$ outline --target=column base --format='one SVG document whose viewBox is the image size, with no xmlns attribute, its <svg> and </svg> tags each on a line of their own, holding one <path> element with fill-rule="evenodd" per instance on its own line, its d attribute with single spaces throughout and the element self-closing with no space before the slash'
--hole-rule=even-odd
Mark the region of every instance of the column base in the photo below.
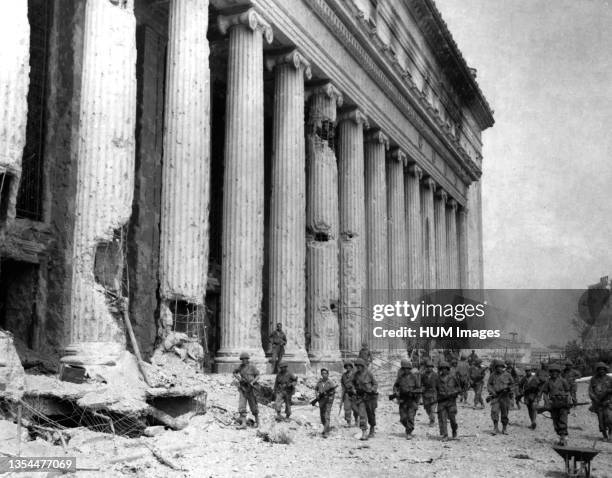
<svg viewBox="0 0 612 478">
<path fill-rule="evenodd" d="M 343 362 L 339 351 L 327 351 L 322 353 L 313 352 L 309 353 L 309 357 L 310 361 L 311 369 L 318 371 L 322 368 L 326 368 L 331 371 L 334 371 L 342 373 L 343 371 Z"/>
<path fill-rule="evenodd" d="M 125 344 L 113 342 L 79 342 L 72 343 L 65 348 L 64 355 L 60 360 L 62 364 L 68 365 L 79 366 L 98 365 L 115 366 L 122 352 L 125 350 Z"/>
<path fill-rule="evenodd" d="M 266 358 L 261 349 L 224 350 L 220 349 L 215 358 L 215 372 L 220 373 L 231 373 L 239 366 L 241 362 L 239 357 L 242 352 L 247 352 L 250 357 L 250 363 L 259 369 L 260 374 L 265 374 L 269 373 L 270 366 L 269 362 Z"/>
<path fill-rule="evenodd" d="M 289 372 L 296 374 L 305 374 L 310 368 L 310 363 L 309 358 L 305 350 L 294 350 L 292 351 L 285 351 L 282 361 L 287 363 Z M 269 373 L 273 373 L 273 365 L 272 361 L 271 356 L 268 356 L 269 368 Z"/>
</svg>

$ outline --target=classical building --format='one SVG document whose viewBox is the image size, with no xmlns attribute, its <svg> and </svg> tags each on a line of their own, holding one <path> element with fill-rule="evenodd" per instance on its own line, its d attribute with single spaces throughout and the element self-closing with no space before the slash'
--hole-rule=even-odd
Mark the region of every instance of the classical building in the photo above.
<svg viewBox="0 0 612 478">
<path fill-rule="evenodd" d="M 13 0 L 0 17 L 0 324 L 33 349 L 58 354 L 66 364 L 110 364 L 127 345 L 123 314 L 127 310 L 143 353 L 150 354 L 157 338 L 174 329 L 200 336 L 217 370 L 228 371 L 246 349 L 257 363 L 265 363 L 270 333 L 280 321 L 287 333 L 286 358 L 296 370 L 338 362 L 343 355 L 356 353 L 365 337 L 363 289 L 478 288 L 482 287 L 481 132 L 493 124 L 493 113 L 432 0 Z"/>
</svg>

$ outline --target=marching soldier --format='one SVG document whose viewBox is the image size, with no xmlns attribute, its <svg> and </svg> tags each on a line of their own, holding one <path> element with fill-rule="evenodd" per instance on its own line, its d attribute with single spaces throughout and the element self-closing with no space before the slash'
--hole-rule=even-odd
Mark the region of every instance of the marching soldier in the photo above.
<svg viewBox="0 0 612 478">
<path fill-rule="evenodd" d="M 470 367 L 465 356 L 461 354 L 460 360 L 456 366 L 456 372 L 459 379 L 463 386 L 462 394 L 461 392 L 460 397 L 460 402 L 466 402 L 467 404 L 468 393 L 470 386 L 469 375 Z"/>
<path fill-rule="evenodd" d="M 355 392 L 354 404 L 358 412 L 362 435 L 361 440 L 367 440 L 375 435 L 377 399 L 378 393 L 378 385 L 372 373 L 368 370 L 366 362 L 363 359 L 359 358 L 354 361 L 357 369 L 353 377 L 353 385 Z M 369 423 L 370 429 L 368 435 L 367 426 Z"/>
<path fill-rule="evenodd" d="M 297 381 L 297 377 L 288 371 L 288 364 L 285 362 L 280 362 L 279 366 L 280 370 L 276 377 L 274 386 L 275 400 L 275 409 L 277 414 L 276 419 L 278 421 L 282 420 L 281 412 L 282 404 L 285 403 L 285 409 L 286 419 L 289 420 L 291 413 L 291 405 L 292 397 L 295 391 L 295 385 Z"/>
<path fill-rule="evenodd" d="M 595 365 L 596 373 L 590 380 L 589 389 L 589 396 L 592 402 L 591 410 L 597 414 L 598 419 L 599 429 L 603 436 L 603 440 L 609 440 L 612 436 L 612 377 L 607 375 L 608 367 L 605 363 L 600 362 Z"/>
<path fill-rule="evenodd" d="M 491 416 L 494 427 L 494 434 L 500 433 L 498 425 L 501 413 L 502 430 L 501 434 L 507 434 L 508 416 L 508 412 L 511 406 L 512 396 L 512 390 L 514 382 L 510 374 L 504 370 L 505 366 L 501 360 L 494 360 L 493 364 L 494 368 L 494 372 L 490 375 L 487 386 L 490 397 L 486 400 L 491 402 Z"/>
<path fill-rule="evenodd" d="M 437 405 L 437 391 L 436 393 L 438 376 L 434 371 L 434 365 L 430 358 L 425 364 L 425 370 L 421 376 L 421 384 L 423 388 L 422 400 L 424 408 L 429 418 L 429 426 L 431 427 L 435 425 L 435 417 Z"/>
<path fill-rule="evenodd" d="M 570 394 L 572 399 L 572 403 L 575 407 L 578 402 L 577 399 L 577 390 L 576 379 L 581 378 L 581 374 L 577 370 L 573 368 L 573 362 L 569 359 L 564 362 L 564 368 L 561 375 L 568 383 L 570 386 Z"/>
<path fill-rule="evenodd" d="M 353 363 L 349 361 L 344 361 L 344 367 L 345 371 L 341 377 L 342 397 L 346 427 L 351 427 L 352 423 L 352 417 L 354 417 L 356 426 L 359 426 L 359 416 L 353 404 L 353 397 L 355 392 L 352 381 L 353 381 L 354 369 Z"/>
<path fill-rule="evenodd" d="M 327 438 L 331 429 L 331 412 L 336 389 L 337 387 L 329 377 L 329 370 L 323 367 L 320 372 L 321 376 L 315 387 L 315 391 L 317 392 L 317 397 L 310 404 L 315 405 L 318 401 L 320 412 L 320 417 L 322 425 L 324 426 L 323 437 Z"/>
<path fill-rule="evenodd" d="M 366 366 L 368 366 L 372 363 L 373 359 L 372 353 L 369 349 L 368 344 L 364 341 L 358 355 L 358 357 L 366 362 Z"/>
<path fill-rule="evenodd" d="M 414 419 L 418 408 L 420 395 L 422 391 L 420 376 L 412 372 L 412 363 L 406 359 L 402 359 L 399 373 L 393 388 L 394 396 L 398 398 L 399 404 L 400 421 L 405 428 L 407 439 L 411 439 L 414 428 Z"/>
<path fill-rule="evenodd" d="M 457 409 L 456 400 L 457 396 L 463 391 L 455 374 L 450 373 L 450 367 L 448 363 L 443 361 L 438 365 L 438 379 L 436 382 L 437 408 L 438 418 L 440 433 L 443 441 L 448 441 L 447 420 L 450 421 L 453 439 L 457 437 L 458 426 L 456 420 Z"/>
<path fill-rule="evenodd" d="M 510 408 L 514 408 L 514 404 L 516 404 L 516 408 L 520 410 L 520 401 L 519 386 L 518 386 L 520 379 L 514 363 L 509 359 L 505 361 L 506 368 L 506 372 L 512 377 L 513 383 L 511 391 L 514 398 L 514 401 L 511 400 L 510 404 Z"/>
<path fill-rule="evenodd" d="M 278 365 L 281 361 L 284 355 L 284 348 L 287 342 L 286 335 L 282 329 L 282 323 L 277 323 L 275 331 L 269 337 L 271 345 L 272 358 L 273 366 L 273 373 L 277 373 L 278 369 Z"/>
<path fill-rule="evenodd" d="M 537 406 L 539 399 L 540 391 L 542 384 L 535 373 L 535 368 L 530 367 L 526 367 L 525 371 L 526 373 L 519 383 L 519 389 L 520 393 L 523 397 L 524 403 L 527 409 L 531 423 L 530 427 L 532 430 L 536 428 Z"/>
<path fill-rule="evenodd" d="M 259 427 L 258 410 L 257 401 L 255 395 L 254 385 L 259 379 L 259 371 L 255 366 L 249 363 L 250 355 L 243 351 L 240 355 L 241 365 L 234 370 L 233 375 L 236 380 L 238 380 L 239 400 L 238 410 L 240 417 L 240 423 L 239 428 L 243 429 L 246 428 L 246 416 L 247 412 L 246 408 L 247 402 L 255 420 L 255 427 Z"/>
<path fill-rule="evenodd" d="M 555 431 L 560 437 L 558 444 L 564 447 L 567 443 L 567 424 L 569 411 L 572 402 L 570 384 L 561 376 L 561 367 L 557 364 L 551 364 L 549 367 L 550 378 L 543 386 L 542 391 L 544 398 L 544 408 L 550 410 L 551 415 Z"/>
<path fill-rule="evenodd" d="M 469 369 L 469 374 L 470 386 L 474 391 L 474 408 L 480 405 L 484 409 L 484 402 L 482 397 L 482 393 L 484 382 L 484 378 L 486 373 L 486 369 L 482 367 L 482 360 L 476 357 Z"/>
</svg>

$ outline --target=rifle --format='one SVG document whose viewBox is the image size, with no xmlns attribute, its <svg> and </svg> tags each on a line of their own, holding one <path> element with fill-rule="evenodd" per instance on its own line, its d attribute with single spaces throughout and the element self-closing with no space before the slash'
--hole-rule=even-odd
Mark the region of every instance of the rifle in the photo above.
<svg viewBox="0 0 612 478">
<path fill-rule="evenodd" d="M 238 387 L 242 389 L 245 393 L 247 393 L 252 389 L 253 389 L 255 385 L 258 381 L 259 380 L 259 376 L 255 378 L 252 382 L 240 376 L 239 379 L 237 376 L 238 382 Z"/>
<path fill-rule="evenodd" d="M 309 403 L 313 406 L 314 406 L 322 399 L 333 395 L 332 394 L 331 392 L 335 393 L 335 389 L 339 386 L 337 385 L 336 385 L 329 389 L 325 392 L 318 394 L 318 396 Z"/>
<path fill-rule="evenodd" d="M 543 405 L 537 407 L 536 410 L 538 414 L 541 414 L 545 412 L 549 412 L 552 410 L 551 409 L 550 405 Z M 571 405 L 576 407 L 579 406 L 589 405 L 592 403 L 590 402 L 579 402 L 574 405 Z"/>
<path fill-rule="evenodd" d="M 452 399 L 456 399 L 458 395 L 459 395 L 462 393 L 462 389 L 461 391 L 454 392 L 448 395 L 441 396 L 437 396 L 436 403 L 442 402 L 446 400 Z"/>
<path fill-rule="evenodd" d="M 393 393 L 388 396 L 389 400 L 392 401 L 396 399 L 418 399 L 420 395 L 422 392 L 422 390 L 418 391 L 409 392 L 401 393 Z"/>
<path fill-rule="evenodd" d="M 495 394 L 491 394 L 486 397 L 485 402 L 488 403 L 492 401 L 494 399 L 499 397 L 503 395 L 509 394 L 511 393 L 511 389 L 510 387 L 506 387 Z"/>
</svg>

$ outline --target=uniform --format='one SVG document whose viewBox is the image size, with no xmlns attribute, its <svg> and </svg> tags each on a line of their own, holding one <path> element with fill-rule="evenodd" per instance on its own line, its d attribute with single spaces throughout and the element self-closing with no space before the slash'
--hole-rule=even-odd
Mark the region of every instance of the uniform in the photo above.
<svg viewBox="0 0 612 478">
<path fill-rule="evenodd" d="M 358 356 L 361 359 L 368 365 L 372 363 L 373 359 L 372 353 L 371 352 L 365 343 L 360 350 Z"/>
<path fill-rule="evenodd" d="M 291 402 L 295 389 L 295 384 L 297 381 L 297 377 L 293 374 L 289 372 L 283 367 L 281 362 L 281 371 L 276 376 L 274 387 L 275 399 L 275 409 L 279 418 L 280 416 L 283 402 L 285 405 L 285 413 L 287 418 L 289 418 L 291 414 Z"/>
<path fill-rule="evenodd" d="M 244 425 L 247 412 L 246 407 L 247 403 L 257 422 L 258 420 L 258 406 L 253 387 L 247 384 L 253 384 L 259 376 L 259 371 L 255 366 L 249 363 L 243 363 L 233 371 L 234 375 L 239 379 L 239 384 L 238 388 L 239 392 L 239 399 L 238 410 L 242 421 Z"/>
<path fill-rule="evenodd" d="M 511 395 L 514 384 L 512 377 L 508 372 L 502 371 L 498 374 L 497 370 L 490 375 L 487 385 L 487 389 L 492 398 L 490 403 L 491 407 L 491 416 L 496 432 L 501 413 L 502 433 L 505 432 L 508 422 L 508 412 L 512 404 Z"/>
<path fill-rule="evenodd" d="M 400 373 L 394 385 L 393 390 L 395 394 L 399 397 L 399 405 L 400 421 L 405 428 L 406 434 L 410 436 L 414 428 L 414 421 L 416 413 L 418 409 L 420 395 L 422 391 L 420 378 L 419 374 L 415 374 L 408 368 L 401 368 Z"/>
<path fill-rule="evenodd" d="M 359 415 L 360 427 L 362 431 L 366 431 L 368 423 L 370 427 L 370 434 L 373 435 L 376 424 L 377 393 L 378 385 L 373 375 L 365 366 L 362 370 L 357 370 L 353 376 L 353 387 L 355 391 L 354 403 Z"/>
<path fill-rule="evenodd" d="M 423 388 L 423 392 L 422 397 L 424 409 L 429 417 L 430 422 L 430 426 L 433 426 L 435 422 L 435 417 L 437 406 L 437 387 L 438 375 L 432 370 L 426 370 L 421 376 L 421 384 Z"/>
<path fill-rule="evenodd" d="M 612 377 L 605 375 L 601 376 L 596 374 L 591 379 L 589 385 L 589 396 L 592 401 L 592 410 L 597 414 L 599 427 L 600 432 L 603 434 L 604 439 L 608 439 L 612 434 Z M 603 368 L 607 372 L 607 366 L 603 363 L 598 363 L 595 369 Z"/>
<path fill-rule="evenodd" d="M 462 385 L 463 390 L 460 396 L 461 398 L 461 402 L 467 402 L 468 393 L 470 386 L 469 373 L 470 367 L 468 363 L 466 358 L 462 356 L 459 362 L 456 367 L 456 372 L 459 379 Z"/>
<path fill-rule="evenodd" d="M 561 442 L 564 442 L 565 437 L 568 435 L 567 428 L 568 415 L 571 404 L 571 398 L 570 385 L 563 377 L 559 376 L 555 378 L 550 378 L 544 385 L 541 392 L 546 396 L 545 401 L 546 405 L 550 408 L 551 415 L 555 431 L 561 438 Z"/>
<path fill-rule="evenodd" d="M 566 364 L 566 368 L 563 371 L 561 376 L 567 381 L 570 387 L 570 394 L 572 399 L 572 403 L 575 405 L 577 402 L 577 395 L 576 397 L 577 390 L 576 379 L 581 378 L 581 374 L 577 370 L 573 369 L 571 364 Z"/>
<path fill-rule="evenodd" d="M 536 429 L 537 405 L 542 384 L 536 374 L 532 373 L 524 376 L 519 383 L 519 390 L 527 409 L 531 424 L 532 429 Z"/>
<path fill-rule="evenodd" d="M 457 437 L 457 432 L 458 426 L 456 420 L 457 409 L 456 398 L 462 390 L 456 375 L 450 373 L 444 374 L 439 373 L 436 385 L 438 416 L 440 435 L 444 438 L 448 438 L 447 424 L 447 420 L 450 421 L 453 437 Z M 449 367 L 443 361 L 438 368 Z"/>
<path fill-rule="evenodd" d="M 354 417 L 356 425 L 359 425 L 359 415 L 353 404 L 353 397 L 355 393 L 352 381 L 355 372 L 352 367 L 346 370 L 341 376 L 342 398 L 344 410 L 344 417 L 348 426 L 351 426 L 352 416 Z"/>
<path fill-rule="evenodd" d="M 271 350 L 272 354 L 273 370 L 276 373 L 278 369 L 278 365 L 283 358 L 285 349 L 284 348 L 287 342 L 286 334 L 281 330 L 275 329 L 270 336 Z"/>
<path fill-rule="evenodd" d="M 328 432 L 331 426 L 331 414 L 335 393 L 335 388 L 336 386 L 332 380 L 328 379 L 319 379 L 315 387 L 317 395 L 323 394 L 323 397 L 318 401 L 320 412 L 320 418 L 321 422 L 324 426 L 324 434 Z"/>
<path fill-rule="evenodd" d="M 484 378 L 486 373 L 486 369 L 481 366 L 479 359 L 472 363 L 469 369 L 469 378 L 470 386 L 474 391 L 474 408 L 479 404 L 484 408 L 484 402 L 482 396 L 482 392 L 484 384 Z"/>
</svg>

